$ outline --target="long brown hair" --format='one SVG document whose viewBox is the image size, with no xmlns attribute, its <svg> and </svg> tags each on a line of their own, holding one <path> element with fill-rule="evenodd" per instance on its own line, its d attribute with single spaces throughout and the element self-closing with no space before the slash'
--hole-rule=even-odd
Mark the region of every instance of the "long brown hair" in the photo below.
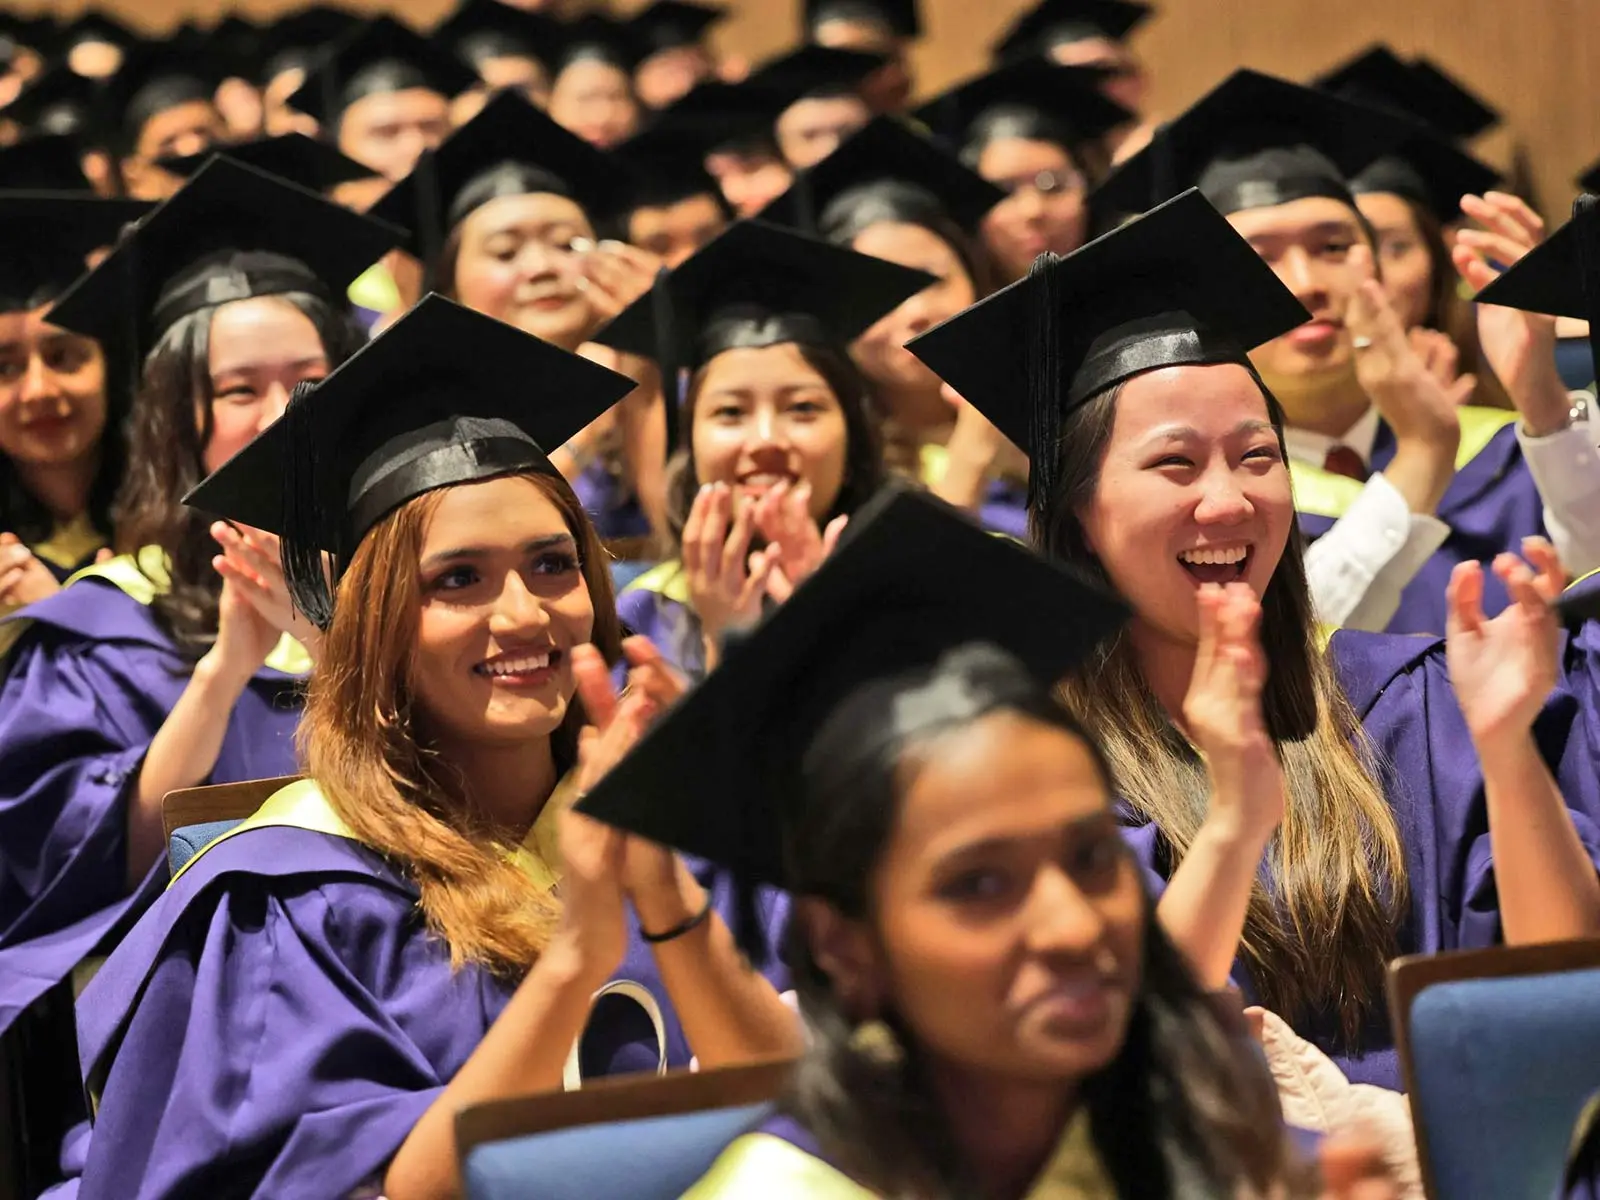
<svg viewBox="0 0 1600 1200">
<path fill-rule="evenodd" d="M 425 531 L 442 497 L 442 489 L 423 494 L 382 519 L 364 536 L 339 584 L 332 620 L 310 685 L 299 737 L 307 771 L 359 839 L 401 866 L 420 889 L 420 907 L 431 929 L 449 945 L 453 967 L 474 962 L 513 979 L 527 971 L 549 940 L 560 906 L 511 863 L 488 822 L 473 810 L 458 771 L 429 747 L 416 730 L 408 675 L 419 626 L 421 598 L 418 570 Z M 610 663 L 619 659 L 621 635 L 605 551 L 570 486 L 556 475 L 524 474 L 561 513 L 577 545 L 594 610 L 593 642 Z M 578 735 L 587 719 L 575 695 L 560 728 L 551 736 L 558 773 L 575 764 Z"/>
<path fill-rule="evenodd" d="M 1352 1043 L 1367 1017 L 1382 1002 L 1386 964 L 1396 951 L 1396 931 L 1408 907 L 1406 862 L 1397 822 L 1376 779 L 1374 753 L 1320 646 L 1304 565 L 1304 542 L 1294 529 L 1264 598 L 1261 637 L 1270 672 L 1262 700 L 1266 725 L 1277 747 L 1287 782 L 1286 815 L 1266 855 L 1270 888 L 1257 881 L 1240 945 L 1263 1003 L 1291 1020 L 1319 1011 L 1335 1012 Z M 1157 826 L 1177 865 L 1205 820 L 1210 787 L 1197 752 L 1154 696 L 1125 632 L 1063 683 L 1063 697 L 1108 758 L 1126 804 Z M 1108 579 L 1087 541 L 1079 516 L 1094 496 L 1121 386 L 1104 391 L 1064 417 L 1060 435 L 1058 489 L 1046 501 L 1043 527 L 1032 532 L 1046 554 Z M 1282 445 L 1283 410 L 1258 377 L 1269 415 Z"/>
</svg>

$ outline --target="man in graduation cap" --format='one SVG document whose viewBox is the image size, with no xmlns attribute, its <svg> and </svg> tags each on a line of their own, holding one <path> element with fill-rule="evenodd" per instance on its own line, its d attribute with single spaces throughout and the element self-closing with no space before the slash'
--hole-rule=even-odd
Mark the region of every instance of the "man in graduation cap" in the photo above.
<svg viewBox="0 0 1600 1200">
<path fill-rule="evenodd" d="M 747 80 L 737 83 L 709 79 L 695 86 L 688 94 L 655 115 L 645 132 L 647 146 L 660 139 L 681 145 L 686 153 L 692 153 L 715 181 L 728 205 L 739 216 L 750 216 L 787 188 L 793 176 L 777 145 L 773 126 L 786 103 L 783 95 Z"/>
<path fill-rule="evenodd" d="M 893 112 L 903 110 L 916 88 L 909 57 L 911 45 L 923 35 L 919 0 L 803 0 L 804 22 L 808 39 L 819 46 L 885 55 L 887 60 L 861 84 L 861 93 L 875 112 Z"/>
<path fill-rule="evenodd" d="M 645 130 L 617 146 L 614 154 L 633 174 L 634 182 L 623 217 L 625 241 L 659 257 L 666 267 L 676 267 L 721 233 L 732 218 L 732 209 L 715 179 L 707 171 L 704 164 L 706 150 L 701 140 L 688 131 L 675 131 L 670 125 Z"/>
<path fill-rule="evenodd" d="M 639 104 L 633 89 L 633 73 L 644 50 L 633 25 L 592 11 L 566 27 L 553 69 L 549 111 L 555 120 L 600 149 L 608 149 L 636 131 L 640 119 Z"/>
<path fill-rule="evenodd" d="M 521 12 L 495 0 L 467 0 L 433 31 L 432 38 L 443 41 L 477 72 L 481 83 L 456 97 L 451 112 L 452 123 L 458 128 L 476 115 L 490 95 L 501 90 L 513 90 L 541 108 L 548 103 L 551 83 L 551 66 L 563 35 L 560 24 L 538 13 Z"/>
<path fill-rule="evenodd" d="M 126 192 L 135 198 L 160 200 L 174 193 L 181 181 L 155 164 L 160 157 L 193 155 L 226 138 L 226 127 L 213 99 L 220 79 L 214 64 L 179 42 L 163 44 L 145 44 L 126 54 L 121 68 L 105 87 L 104 103 L 113 123 L 114 143 Z"/>
<path fill-rule="evenodd" d="M 728 16 L 721 6 L 681 0 L 655 0 L 634 14 L 629 21 L 642 53 L 634 72 L 634 86 L 639 101 L 646 109 L 659 110 L 677 101 L 701 81 L 718 77 L 718 64 L 706 41 L 709 30 Z"/>
<path fill-rule="evenodd" d="M 1401 632 L 1443 632 L 1446 583 L 1455 563 L 1518 550 L 1524 536 L 1551 534 L 1570 570 L 1598 567 L 1564 531 L 1600 518 L 1572 499 L 1587 488 L 1563 473 L 1583 435 L 1568 429 L 1571 402 L 1554 369 L 1552 332 L 1511 313 L 1504 322 L 1487 310 L 1479 325 L 1492 362 L 1496 338 L 1520 350 L 1526 370 L 1502 376 L 1519 412 L 1460 407 L 1466 384 L 1439 380 L 1414 352 L 1375 278 L 1374 243 L 1346 182 L 1413 134 L 1388 114 L 1250 71 L 1239 71 L 1159 132 L 1150 146 L 1125 162 L 1094 197 L 1101 210 L 1139 211 L 1181 185 L 1196 184 L 1313 313 L 1312 321 L 1256 350 L 1251 358 L 1287 412 L 1287 437 L 1302 528 L 1318 542 L 1312 586 L 1325 622 Z M 1464 261 L 1490 254 L 1503 261 L 1520 257 L 1532 236 L 1514 211 L 1479 208 L 1490 227 L 1457 251 Z M 1485 606 L 1492 615 L 1508 602 L 1503 588 L 1491 576 Z"/>
<path fill-rule="evenodd" d="M 763 63 L 744 84 L 753 91 L 767 93 L 778 108 L 772 131 L 784 161 L 796 171 L 813 165 L 836 149 L 841 140 L 867 123 L 873 112 L 862 91 L 868 78 L 885 64 L 885 57 L 877 52 L 808 45 Z"/>
</svg>

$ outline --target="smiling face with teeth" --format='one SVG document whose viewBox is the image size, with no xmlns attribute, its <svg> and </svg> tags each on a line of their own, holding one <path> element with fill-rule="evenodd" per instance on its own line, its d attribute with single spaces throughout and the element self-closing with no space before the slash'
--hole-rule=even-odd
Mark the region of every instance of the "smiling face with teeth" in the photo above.
<svg viewBox="0 0 1600 1200">
<path fill-rule="evenodd" d="M 1282 556 L 1294 519 L 1289 479 L 1278 434 L 1271 424 L 1264 394 L 1246 369 L 1236 364 L 1165 367 L 1130 379 L 1119 389 L 1091 498 L 1077 513 L 1088 549 L 1136 613 L 1136 624 L 1191 644 L 1198 634 L 1196 592 L 1202 584 L 1242 581 L 1263 596 Z"/>
<path fill-rule="evenodd" d="M 594 636 L 595 609 L 572 527 L 541 481 L 513 475 L 440 490 L 425 529 L 420 557 L 421 612 L 409 680 L 413 697 L 428 730 L 442 752 L 470 753 L 474 747 L 525 743 L 552 735 L 564 722 L 575 688 L 570 662 L 571 650 Z"/>
</svg>

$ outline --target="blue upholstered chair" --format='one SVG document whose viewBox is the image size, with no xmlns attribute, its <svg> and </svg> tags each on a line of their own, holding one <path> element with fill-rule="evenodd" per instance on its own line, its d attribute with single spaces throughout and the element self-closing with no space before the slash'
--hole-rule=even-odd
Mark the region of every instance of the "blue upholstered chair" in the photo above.
<svg viewBox="0 0 1600 1200">
<path fill-rule="evenodd" d="M 177 790 L 162 797 L 162 816 L 168 851 L 169 871 L 174 875 L 207 844 L 254 812 L 268 798 L 297 777 L 289 776 Z"/>
<path fill-rule="evenodd" d="M 1572 1129 L 1587 1100 L 1600 1088 L 1600 940 L 1403 958 L 1390 967 L 1390 1003 L 1416 1130 L 1424 1182 L 1431 1200 L 1546 1200 L 1559 1186 Z"/>
<path fill-rule="evenodd" d="M 1570 389 L 1588 388 L 1595 380 L 1596 373 L 1590 345 L 1587 338 L 1562 338 L 1557 341 L 1555 353 L 1557 367 L 1564 384 Z"/>
<path fill-rule="evenodd" d="M 547 1093 L 468 1108 L 457 1117 L 457 1139 L 462 1175 L 468 1200 L 675 1200 L 708 1170 L 727 1144 L 762 1121 L 787 1080 L 792 1064 L 781 1062 L 702 1072 L 601 1080 L 578 1091 Z"/>
</svg>

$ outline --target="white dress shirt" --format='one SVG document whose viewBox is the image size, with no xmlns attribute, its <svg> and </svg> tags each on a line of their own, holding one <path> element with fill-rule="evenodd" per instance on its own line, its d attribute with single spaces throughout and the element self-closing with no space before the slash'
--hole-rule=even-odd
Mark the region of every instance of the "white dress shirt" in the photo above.
<svg viewBox="0 0 1600 1200">
<path fill-rule="evenodd" d="M 1544 506 L 1544 524 L 1570 578 L 1576 578 L 1600 568 L 1600 460 L 1595 427 L 1591 419 L 1582 419 L 1541 438 L 1527 435 L 1519 419 L 1515 433 Z M 1593 398 L 1579 390 L 1570 394 L 1575 403 L 1583 401 L 1592 407 Z"/>
</svg>

